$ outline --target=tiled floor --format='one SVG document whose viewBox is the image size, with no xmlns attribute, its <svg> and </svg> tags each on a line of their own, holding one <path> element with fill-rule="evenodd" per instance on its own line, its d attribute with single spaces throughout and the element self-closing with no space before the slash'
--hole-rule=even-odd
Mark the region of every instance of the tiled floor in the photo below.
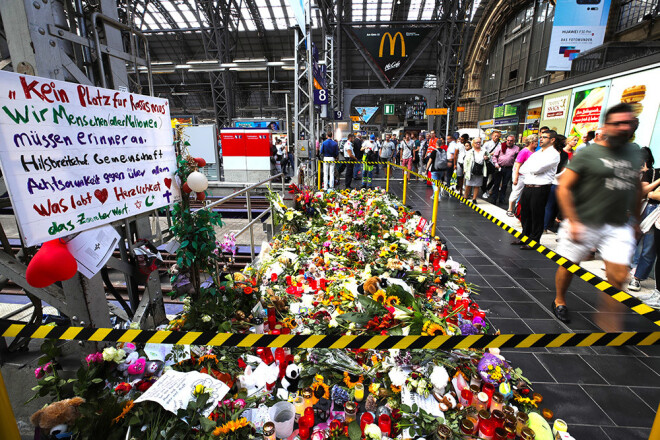
<svg viewBox="0 0 660 440">
<path fill-rule="evenodd" d="M 523 374 L 532 381 L 535 390 L 544 396 L 543 407 L 549 408 L 568 423 L 570 433 L 578 440 L 603 439 L 618 440 L 647 439 L 660 401 L 660 347 L 586 347 L 536 348 L 504 350 L 504 354 L 514 365 L 523 369 Z M 450 257 L 466 265 L 469 281 L 479 286 L 477 300 L 488 312 L 490 324 L 503 333 L 544 333 L 601 331 L 593 321 L 600 302 L 607 296 L 580 279 L 573 280 L 568 297 L 572 320 L 568 325 L 554 319 L 550 307 L 554 294 L 554 276 L 557 265 L 535 251 L 524 251 L 509 244 L 513 237 L 457 201 L 444 197 L 439 206 L 438 234 L 447 241 Z M 432 190 L 423 184 L 413 182 L 408 187 L 407 204 L 429 218 L 431 214 Z M 625 309 L 623 313 L 625 331 L 656 331 L 660 329 L 645 318 Z M 395 181 L 390 188 L 401 197 L 403 188 Z"/>
</svg>

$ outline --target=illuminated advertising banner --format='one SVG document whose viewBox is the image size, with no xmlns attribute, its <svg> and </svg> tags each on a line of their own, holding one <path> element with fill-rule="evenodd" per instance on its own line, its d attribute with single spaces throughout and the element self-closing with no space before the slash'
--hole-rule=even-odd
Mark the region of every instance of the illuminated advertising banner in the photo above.
<svg viewBox="0 0 660 440">
<path fill-rule="evenodd" d="M 383 74 L 389 83 L 392 81 L 396 75 L 414 55 L 419 45 L 430 32 L 431 28 L 417 28 L 388 27 L 384 28 L 355 28 L 351 29 L 368 54 L 372 62 Z"/>
<path fill-rule="evenodd" d="M 567 136 L 578 136 L 578 146 L 583 142 L 582 140 L 589 131 L 594 131 L 598 129 L 601 116 L 605 108 L 607 102 L 610 85 L 610 80 L 573 89 L 568 132 Z"/>
<path fill-rule="evenodd" d="M 357 112 L 365 123 L 368 123 L 370 119 L 374 116 L 374 114 L 378 111 L 379 107 L 355 107 L 355 108 Z"/>
<path fill-rule="evenodd" d="M 553 25 L 546 70 L 551 71 L 570 71 L 572 61 L 581 53 L 592 49 L 603 44 L 611 0 L 557 0 L 556 2 Z"/>
<path fill-rule="evenodd" d="M 655 144 L 651 142 L 660 103 L 660 84 L 658 80 L 660 69 L 652 69 L 646 71 L 620 77 L 612 80 L 606 108 L 608 108 L 623 101 L 631 105 L 639 122 L 639 126 L 635 134 L 634 142 L 643 147 L 645 146 L 653 148 Z M 660 148 L 659 144 L 653 154 L 657 157 Z"/>
</svg>

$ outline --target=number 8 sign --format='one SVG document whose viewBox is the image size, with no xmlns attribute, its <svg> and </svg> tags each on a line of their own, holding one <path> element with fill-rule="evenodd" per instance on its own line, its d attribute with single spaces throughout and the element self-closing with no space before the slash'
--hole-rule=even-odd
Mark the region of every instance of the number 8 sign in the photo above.
<svg viewBox="0 0 660 440">
<path fill-rule="evenodd" d="M 314 89 L 314 104 L 317 105 L 323 105 L 327 104 L 328 100 L 328 96 L 327 91 L 326 89 Z"/>
</svg>

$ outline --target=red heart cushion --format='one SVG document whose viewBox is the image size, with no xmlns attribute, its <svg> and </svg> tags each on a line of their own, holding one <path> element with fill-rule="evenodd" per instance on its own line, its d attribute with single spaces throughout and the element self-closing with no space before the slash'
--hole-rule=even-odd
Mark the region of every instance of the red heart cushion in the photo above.
<svg viewBox="0 0 660 440">
<path fill-rule="evenodd" d="M 47 287 L 57 281 L 63 281 L 71 278 L 77 273 L 77 263 L 72 254 L 68 251 L 67 246 L 58 239 L 45 242 L 29 263 L 26 272 L 26 279 L 29 284 L 34 287 L 39 288 Z"/>
</svg>

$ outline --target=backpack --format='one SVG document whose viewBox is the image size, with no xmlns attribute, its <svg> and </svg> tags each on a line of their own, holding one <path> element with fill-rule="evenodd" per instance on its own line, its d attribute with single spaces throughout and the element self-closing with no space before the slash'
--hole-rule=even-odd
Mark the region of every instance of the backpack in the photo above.
<svg viewBox="0 0 660 440">
<path fill-rule="evenodd" d="M 379 158 L 376 152 L 372 149 L 366 153 L 366 161 L 369 162 L 375 162 L 379 160 Z"/>
<path fill-rule="evenodd" d="M 448 168 L 447 159 L 447 153 L 444 149 L 440 148 L 438 148 L 434 151 L 436 151 L 436 155 L 434 163 L 434 170 L 436 171 L 440 171 L 445 170 Z"/>
</svg>

